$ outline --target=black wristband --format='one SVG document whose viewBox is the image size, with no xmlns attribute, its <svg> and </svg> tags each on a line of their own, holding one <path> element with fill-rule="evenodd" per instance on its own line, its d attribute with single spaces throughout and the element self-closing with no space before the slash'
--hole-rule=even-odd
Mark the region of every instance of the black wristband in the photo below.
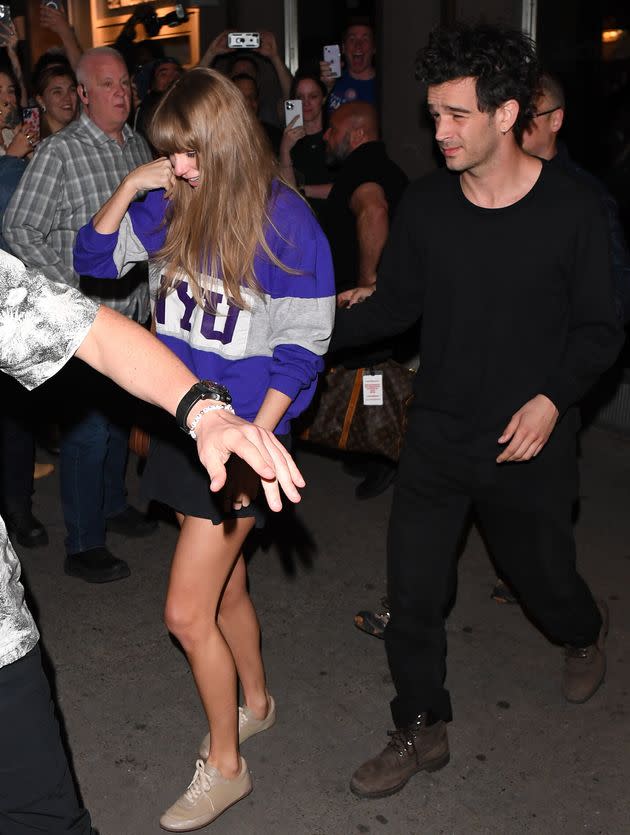
<svg viewBox="0 0 630 835">
<path fill-rule="evenodd" d="M 187 434 L 189 434 L 189 428 L 187 424 L 187 419 L 191 410 L 196 403 L 202 400 L 212 400 L 229 405 L 233 402 L 228 388 L 222 385 L 208 380 L 203 380 L 194 384 L 191 388 L 182 398 L 177 407 L 175 417 L 178 427 Z"/>
</svg>

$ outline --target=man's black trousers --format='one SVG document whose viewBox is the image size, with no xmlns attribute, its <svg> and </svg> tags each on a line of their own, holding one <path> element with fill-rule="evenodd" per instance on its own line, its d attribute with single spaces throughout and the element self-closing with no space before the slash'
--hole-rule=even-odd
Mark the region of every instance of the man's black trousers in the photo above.
<svg viewBox="0 0 630 835">
<path fill-rule="evenodd" d="M 411 722 L 420 712 L 427 711 L 436 719 L 451 720 L 450 693 L 445 689 L 446 665 L 445 611 L 454 593 L 458 544 L 471 510 L 475 512 L 501 577 L 515 590 L 525 611 L 548 638 L 558 643 L 581 647 L 596 643 L 602 617 L 587 586 L 577 572 L 572 516 L 578 485 L 575 429 L 568 422 L 560 421 L 539 457 L 530 461 L 497 465 L 491 455 L 484 458 L 467 455 L 459 445 L 429 443 L 424 431 L 420 434 L 412 418 L 399 466 L 388 533 L 388 590 L 392 615 L 384 636 L 388 659 L 397 695 L 392 702 L 393 719 L 398 728 Z"/>
<path fill-rule="evenodd" d="M 22 658 L 0 669 L 0 835 L 88 835 L 92 832 L 89 813 L 79 805 L 61 738 L 48 683 L 42 668 L 39 646 Z"/>
</svg>

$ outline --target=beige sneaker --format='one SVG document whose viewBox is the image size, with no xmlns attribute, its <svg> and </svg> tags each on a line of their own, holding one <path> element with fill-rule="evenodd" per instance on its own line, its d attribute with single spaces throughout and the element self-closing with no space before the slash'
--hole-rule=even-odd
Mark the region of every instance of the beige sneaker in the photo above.
<svg viewBox="0 0 630 835">
<path fill-rule="evenodd" d="M 276 722 L 276 706 L 273 697 L 268 693 L 269 708 L 267 716 L 261 720 L 254 717 L 246 706 L 238 708 L 239 745 L 252 736 L 268 729 Z M 210 734 L 208 733 L 201 743 L 199 750 L 199 756 L 205 761 L 209 757 L 210 743 Z"/>
<path fill-rule="evenodd" d="M 241 771 L 233 780 L 224 778 L 216 768 L 207 765 L 201 760 L 197 760 L 195 773 L 189 786 L 184 793 L 160 818 L 160 827 L 171 832 L 184 832 L 201 828 L 214 821 L 217 817 L 252 791 L 252 781 L 246 762 L 241 757 Z"/>
</svg>

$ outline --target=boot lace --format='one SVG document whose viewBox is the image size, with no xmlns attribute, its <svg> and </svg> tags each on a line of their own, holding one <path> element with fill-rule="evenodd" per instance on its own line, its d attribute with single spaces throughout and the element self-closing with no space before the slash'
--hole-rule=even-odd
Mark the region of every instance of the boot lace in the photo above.
<svg viewBox="0 0 630 835">
<path fill-rule="evenodd" d="M 576 647 L 567 646 L 565 649 L 565 655 L 567 659 L 585 660 L 589 658 L 590 654 L 590 647 Z"/>
<path fill-rule="evenodd" d="M 406 729 L 399 729 L 392 731 L 387 731 L 388 736 L 391 738 L 387 746 L 391 748 L 401 757 L 404 756 L 410 756 L 415 752 L 414 739 L 413 735 Z"/>
</svg>

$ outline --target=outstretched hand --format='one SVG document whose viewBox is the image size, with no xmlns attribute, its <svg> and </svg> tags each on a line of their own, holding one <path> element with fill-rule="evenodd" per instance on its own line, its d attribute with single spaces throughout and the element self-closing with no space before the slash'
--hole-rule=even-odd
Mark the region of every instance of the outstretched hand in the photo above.
<svg viewBox="0 0 630 835">
<path fill-rule="evenodd" d="M 548 440 L 556 424 L 559 414 L 558 410 L 552 401 L 546 396 L 541 394 L 530 400 L 513 415 L 498 441 L 501 444 L 509 444 L 496 459 L 497 463 L 526 461 L 538 455 Z"/>
<path fill-rule="evenodd" d="M 210 477 L 210 489 L 215 493 L 225 486 L 227 475 L 225 465 L 232 452 L 243 459 L 260 477 L 270 510 L 279 511 L 282 507 L 280 488 L 291 502 L 298 503 L 301 497 L 297 489 L 305 486 L 305 482 L 290 454 L 270 431 L 245 421 L 226 411 L 216 410 L 204 415 L 196 429 L 198 454 Z"/>
</svg>

